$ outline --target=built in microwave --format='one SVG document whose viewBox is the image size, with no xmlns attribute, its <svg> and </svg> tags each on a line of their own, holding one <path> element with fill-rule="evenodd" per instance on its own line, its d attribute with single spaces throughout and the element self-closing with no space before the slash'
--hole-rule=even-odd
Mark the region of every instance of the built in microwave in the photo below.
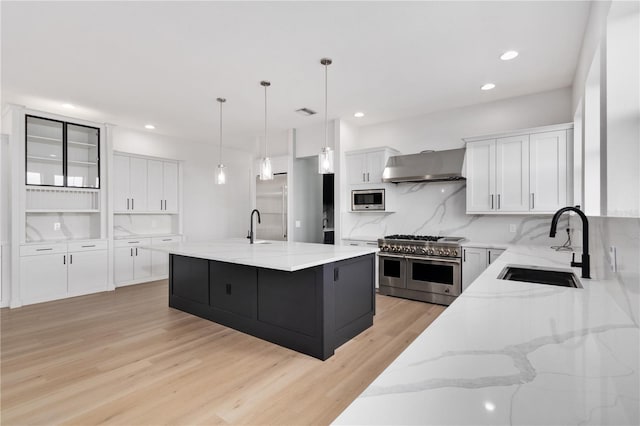
<svg viewBox="0 0 640 426">
<path fill-rule="evenodd" d="M 385 211 L 385 189 L 369 189 L 365 190 L 351 190 L 351 211 Z"/>
</svg>

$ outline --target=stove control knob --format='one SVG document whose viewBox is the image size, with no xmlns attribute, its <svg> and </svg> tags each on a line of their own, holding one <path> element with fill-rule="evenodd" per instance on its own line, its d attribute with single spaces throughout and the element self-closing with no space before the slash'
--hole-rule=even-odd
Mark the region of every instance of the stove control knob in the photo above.
<svg viewBox="0 0 640 426">
<path fill-rule="evenodd" d="M 413 247 L 406 247 L 405 249 L 405 253 L 413 253 L 415 252 L 415 248 Z"/>
<path fill-rule="evenodd" d="M 427 254 L 429 255 L 433 255 L 434 254 L 434 250 L 432 248 L 428 248 L 427 250 Z"/>
<path fill-rule="evenodd" d="M 415 251 L 419 254 L 423 254 L 421 255 L 427 254 L 427 250 L 423 248 L 419 248 Z"/>
<path fill-rule="evenodd" d="M 383 245 L 380 247 L 381 251 L 385 252 L 389 251 L 389 246 L 387 245 Z"/>
<path fill-rule="evenodd" d="M 439 255 L 444 256 L 445 254 L 445 250 L 443 249 L 439 249 L 438 253 Z"/>
<path fill-rule="evenodd" d="M 451 253 L 449 249 L 445 249 L 443 250 L 444 254 L 444 255 L 449 256 L 451 255 Z"/>
<path fill-rule="evenodd" d="M 458 251 L 457 249 L 453 249 L 452 252 L 452 254 L 451 255 L 455 257 L 458 256 Z"/>
</svg>

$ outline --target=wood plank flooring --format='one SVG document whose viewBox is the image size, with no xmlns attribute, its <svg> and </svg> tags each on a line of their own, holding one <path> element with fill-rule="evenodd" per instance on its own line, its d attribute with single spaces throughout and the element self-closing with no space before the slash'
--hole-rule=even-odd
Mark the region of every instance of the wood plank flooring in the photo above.
<svg viewBox="0 0 640 426">
<path fill-rule="evenodd" d="M 115 291 L 1 311 L 0 420 L 3 425 L 44 424 L 117 424 L 121 425 L 154 424 L 328 424 L 339 415 L 398 354 L 445 309 L 441 306 L 377 295 L 377 313 L 372 327 L 338 349 L 333 357 L 324 362 L 168 307 L 167 280 L 121 288 Z"/>
</svg>

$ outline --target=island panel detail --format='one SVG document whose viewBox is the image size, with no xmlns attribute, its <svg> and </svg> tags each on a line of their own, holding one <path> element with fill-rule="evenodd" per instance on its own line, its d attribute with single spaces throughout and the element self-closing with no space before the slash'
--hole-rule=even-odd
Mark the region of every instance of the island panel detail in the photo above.
<svg viewBox="0 0 640 426">
<path fill-rule="evenodd" d="M 324 360 L 333 355 L 335 349 L 372 325 L 375 311 L 374 253 L 291 272 L 171 254 L 170 265 L 169 306 L 221 324 L 311 356 Z"/>
</svg>

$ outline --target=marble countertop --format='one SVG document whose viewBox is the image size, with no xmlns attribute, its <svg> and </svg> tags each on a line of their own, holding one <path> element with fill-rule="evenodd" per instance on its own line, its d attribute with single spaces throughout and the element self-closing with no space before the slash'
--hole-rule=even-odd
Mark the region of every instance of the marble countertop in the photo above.
<svg viewBox="0 0 640 426">
<path fill-rule="evenodd" d="M 614 301 L 611 288 L 616 288 L 603 271 L 592 270 L 593 280 L 581 279 L 584 289 L 576 289 L 496 279 L 505 266 L 510 264 L 572 269 L 579 278 L 581 270 L 569 267 L 570 253 L 554 251 L 546 247 L 509 246 L 506 252 L 490 265 L 450 307 L 442 314 L 335 420 L 333 424 L 414 424 L 429 425 L 472 424 L 476 425 L 535 424 L 557 425 L 582 424 L 640 424 L 640 330 L 636 319 Z"/>
<path fill-rule="evenodd" d="M 461 243 L 462 248 L 463 247 L 485 248 L 490 249 L 499 249 L 504 250 L 508 248 L 510 244 L 506 243 L 491 243 L 475 241 L 465 241 Z"/>
<path fill-rule="evenodd" d="M 295 271 L 377 252 L 378 248 L 318 244 L 295 242 L 258 240 L 252 246 L 247 239 L 238 238 L 218 241 L 197 243 L 171 243 L 161 246 L 148 246 L 149 249 L 169 252 L 173 254 L 188 256 L 285 271 Z"/>
</svg>

